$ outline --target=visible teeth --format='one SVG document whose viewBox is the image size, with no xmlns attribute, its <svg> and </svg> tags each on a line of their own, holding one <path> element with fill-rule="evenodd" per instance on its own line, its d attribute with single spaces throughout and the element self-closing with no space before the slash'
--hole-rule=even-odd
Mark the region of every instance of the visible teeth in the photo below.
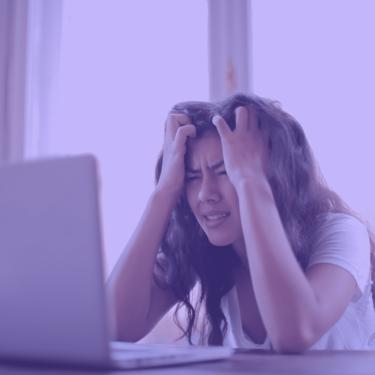
<svg viewBox="0 0 375 375">
<path fill-rule="evenodd" d="M 209 220 L 217 220 L 222 218 L 228 215 L 224 213 L 221 214 L 218 214 L 206 215 L 206 218 Z"/>
</svg>

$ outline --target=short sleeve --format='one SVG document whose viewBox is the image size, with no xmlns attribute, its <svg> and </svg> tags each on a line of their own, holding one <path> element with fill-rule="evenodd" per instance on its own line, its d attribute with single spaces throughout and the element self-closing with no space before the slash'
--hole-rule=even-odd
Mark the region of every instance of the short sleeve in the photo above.
<svg viewBox="0 0 375 375">
<path fill-rule="evenodd" d="M 364 292 L 369 280 L 371 266 L 370 259 L 370 243 L 367 228 L 357 219 L 347 214 L 331 213 L 326 215 L 322 216 L 321 222 L 314 236 L 312 250 L 307 268 L 320 263 L 327 263 L 339 266 L 351 273 L 357 283 L 358 289 L 358 293 L 354 296 L 354 300 L 358 300 Z"/>
</svg>

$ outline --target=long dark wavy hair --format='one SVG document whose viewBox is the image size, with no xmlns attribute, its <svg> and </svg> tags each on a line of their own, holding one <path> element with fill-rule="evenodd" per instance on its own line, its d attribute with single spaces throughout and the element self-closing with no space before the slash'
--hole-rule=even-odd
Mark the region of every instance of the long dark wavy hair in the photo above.
<svg viewBox="0 0 375 375">
<path fill-rule="evenodd" d="M 221 115 L 233 131 L 235 127 L 235 108 L 242 106 L 255 109 L 261 136 L 268 150 L 266 173 L 284 228 L 293 251 L 302 269 L 306 268 L 308 262 L 313 234 L 318 225 L 318 215 L 331 212 L 354 214 L 338 195 L 328 188 L 320 173 L 303 130 L 299 123 L 282 109 L 277 102 L 251 95 L 238 94 L 218 103 L 196 102 L 185 102 L 175 105 L 171 111 L 186 114 L 197 128 L 197 138 L 209 130 L 217 131 L 211 121 L 215 114 Z M 191 344 L 193 331 L 198 319 L 199 310 L 203 303 L 205 310 L 204 328 L 201 333 L 201 342 L 205 341 L 210 345 L 221 345 L 227 330 L 227 322 L 221 307 L 221 299 L 234 285 L 234 276 L 236 268 L 240 266 L 240 261 L 232 246 L 218 248 L 211 244 L 195 218 L 187 202 L 186 195 L 182 194 L 172 214 L 157 257 L 154 276 L 159 286 L 171 289 L 179 302 L 175 311 L 175 320 Z M 187 313 L 187 326 L 178 321 L 178 311 L 185 306 Z M 190 292 L 197 281 L 200 286 L 198 299 L 194 304 Z M 163 161 L 161 153 L 156 166 L 155 177 L 158 182 L 160 175 Z M 374 266 L 374 243 L 372 234 L 369 230 L 371 249 L 371 262 Z"/>
</svg>

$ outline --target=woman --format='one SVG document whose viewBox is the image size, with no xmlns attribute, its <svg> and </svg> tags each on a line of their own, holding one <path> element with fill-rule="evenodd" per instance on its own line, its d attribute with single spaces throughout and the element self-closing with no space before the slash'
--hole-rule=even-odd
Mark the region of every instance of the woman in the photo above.
<svg viewBox="0 0 375 375">
<path fill-rule="evenodd" d="M 204 305 L 205 328 L 200 330 L 201 343 L 240 347 L 273 349 L 279 352 L 302 352 L 308 349 L 369 349 L 375 327 L 375 316 L 371 291 L 371 272 L 370 255 L 374 247 L 365 226 L 355 217 L 336 194 L 328 189 L 320 176 L 301 126 L 274 103 L 255 96 L 236 95 L 220 103 L 187 102 L 176 105 L 167 119 L 163 152 L 156 167 L 156 186 L 140 222 L 111 276 L 110 289 L 115 308 L 118 339 L 136 341 L 146 335 L 172 305 L 187 307 L 188 324 L 181 329 L 191 343 L 200 305 Z M 195 306 L 190 299 L 190 291 L 198 281 L 201 296 Z"/>
</svg>

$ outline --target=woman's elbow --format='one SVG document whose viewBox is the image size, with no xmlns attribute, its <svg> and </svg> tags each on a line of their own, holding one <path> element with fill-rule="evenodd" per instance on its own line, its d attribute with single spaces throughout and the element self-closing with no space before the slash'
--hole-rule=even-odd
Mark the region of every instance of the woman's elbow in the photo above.
<svg viewBox="0 0 375 375">
<path fill-rule="evenodd" d="M 303 344 L 304 343 L 294 342 L 276 342 L 272 344 L 272 346 L 274 351 L 279 354 L 303 354 L 308 348 L 309 347 Z"/>
<path fill-rule="evenodd" d="M 273 349 L 276 353 L 283 354 L 301 354 L 305 352 L 310 349 L 313 344 L 317 341 L 317 338 L 310 329 L 302 329 L 282 334 L 272 340 L 271 341 Z"/>
</svg>

